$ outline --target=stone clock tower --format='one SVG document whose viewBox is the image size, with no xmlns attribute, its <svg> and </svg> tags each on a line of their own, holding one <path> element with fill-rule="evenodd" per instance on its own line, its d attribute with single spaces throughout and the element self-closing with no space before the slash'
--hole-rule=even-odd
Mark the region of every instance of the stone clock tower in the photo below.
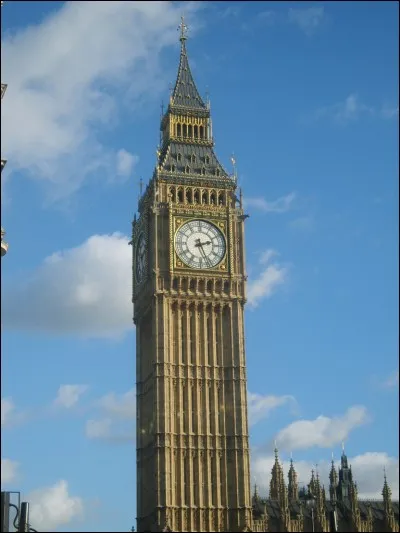
<svg viewBox="0 0 400 533">
<path fill-rule="evenodd" d="M 182 20 L 180 62 L 176 83 L 166 112 L 161 121 L 161 145 L 157 153 L 157 165 L 149 184 L 139 201 L 139 218 L 134 220 L 132 233 L 134 322 L 136 326 L 137 388 L 137 499 L 138 531 L 212 532 L 245 531 L 252 526 L 244 325 L 243 321 L 245 294 L 244 213 L 236 193 L 236 181 L 224 169 L 215 156 L 209 105 L 204 103 L 198 92 L 190 70 L 186 48 L 186 28 Z"/>
</svg>

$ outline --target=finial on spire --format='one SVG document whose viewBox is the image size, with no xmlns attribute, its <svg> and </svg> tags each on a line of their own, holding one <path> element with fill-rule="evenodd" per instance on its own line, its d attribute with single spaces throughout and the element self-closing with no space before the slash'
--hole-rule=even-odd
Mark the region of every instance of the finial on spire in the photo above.
<svg viewBox="0 0 400 533">
<path fill-rule="evenodd" d="M 342 442 L 342 453 L 344 456 L 345 448 L 345 444 L 343 440 Z"/>
<path fill-rule="evenodd" d="M 180 38 L 179 38 L 182 43 L 187 39 L 187 32 L 188 28 L 184 21 L 184 17 L 182 14 L 181 18 L 181 22 L 178 28 L 178 31 L 180 31 Z"/>
<path fill-rule="evenodd" d="M 144 179 L 140 178 L 139 187 L 140 192 L 140 196 L 142 195 L 143 187 L 143 180 Z"/>
</svg>

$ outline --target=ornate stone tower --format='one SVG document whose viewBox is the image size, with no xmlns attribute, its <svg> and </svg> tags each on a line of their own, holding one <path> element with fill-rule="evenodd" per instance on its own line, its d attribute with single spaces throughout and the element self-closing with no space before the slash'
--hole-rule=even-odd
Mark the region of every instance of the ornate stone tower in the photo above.
<svg viewBox="0 0 400 533">
<path fill-rule="evenodd" d="M 186 48 L 186 27 L 182 21 L 180 29 L 181 52 L 177 80 L 166 111 L 161 121 L 161 143 L 157 152 L 157 164 L 152 178 L 139 202 L 139 219 L 133 221 L 133 298 L 136 329 L 137 385 L 137 499 L 138 531 L 243 531 L 252 526 L 251 506 L 245 346 L 243 318 L 245 299 L 244 215 L 241 202 L 236 195 L 236 179 L 225 171 L 214 153 L 210 109 L 199 95 L 190 70 Z"/>
</svg>

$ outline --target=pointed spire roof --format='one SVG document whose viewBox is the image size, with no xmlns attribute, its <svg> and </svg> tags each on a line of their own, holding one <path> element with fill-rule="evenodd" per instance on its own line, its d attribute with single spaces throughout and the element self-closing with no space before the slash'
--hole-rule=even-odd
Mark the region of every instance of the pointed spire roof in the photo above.
<svg viewBox="0 0 400 533">
<path fill-rule="evenodd" d="M 382 494 L 384 501 L 390 502 L 391 500 L 391 490 L 387 482 L 386 472 L 386 468 L 384 466 L 384 483 L 383 487 Z"/>
<path fill-rule="evenodd" d="M 178 29 L 180 29 L 181 52 L 177 78 L 174 89 L 171 96 L 171 104 L 174 106 L 179 106 L 199 110 L 205 110 L 208 108 L 200 96 L 194 81 L 190 68 L 186 49 L 187 31 L 187 27 L 184 22 L 184 18 L 181 16 L 181 23 Z"/>
</svg>

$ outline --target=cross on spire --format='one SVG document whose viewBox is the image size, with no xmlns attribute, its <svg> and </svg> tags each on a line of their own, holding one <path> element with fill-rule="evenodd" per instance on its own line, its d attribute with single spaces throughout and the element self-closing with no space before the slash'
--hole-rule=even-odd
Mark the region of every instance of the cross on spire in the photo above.
<svg viewBox="0 0 400 533">
<path fill-rule="evenodd" d="M 181 22 L 177 29 L 179 32 L 180 30 L 180 41 L 182 42 L 186 40 L 187 38 L 187 34 L 188 28 L 184 21 L 184 17 L 182 14 L 181 18 Z"/>
</svg>

